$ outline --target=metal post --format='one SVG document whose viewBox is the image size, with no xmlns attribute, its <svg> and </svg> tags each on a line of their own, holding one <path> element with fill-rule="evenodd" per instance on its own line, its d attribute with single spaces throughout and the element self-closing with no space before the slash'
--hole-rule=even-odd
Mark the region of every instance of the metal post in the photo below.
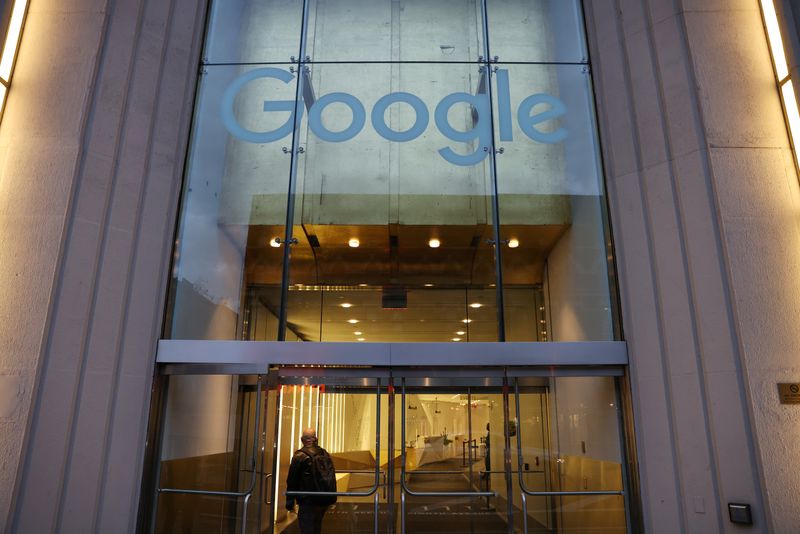
<svg viewBox="0 0 800 534">
<path fill-rule="evenodd" d="M 472 430 L 471 393 L 471 388 L 467 388 L 468 401 L 467 405 L 468 417 L 468 436 L 467 443 L 469 470 L 469 477 L 470 485 L 474 484 L 473 483 L 473 476 L 472 453 L 472 438 L 473 434 Z"/>
<path fill-rule="evenodd" d="M 384 489 L 384 494 L 387 501 L 387 533 L 392 534 L 394 531 L 394 519 L 395 515 L 394 510 L 394 457 L 395 427 L 394 423 L 395 419 L 395 405 L 393 379 L 390 376 L 387 390 L 388 400 L 388 414 L 387 419 L 388 423 L 387 450 L 387 474 L 385 480 L 386 485 Z M 401 446 L 405 449 L 405 442 Z M 386 493 L 388 490 L 388 498 Z"/>
<path fill-rule="evenodd" d="M 508 533 L 513 534 L 513 502 L 511 470 L 511 455 L 510 450 L 511 446 L 510 437 L 509 401 L 508 397 L 509 395 L 508 378 L 506 374 L 503 378 L 503 401 L 504 423 L 504 464 L 507 494 Z M 517 432 L 520 430 L 517 427 Z"/>
</svg>

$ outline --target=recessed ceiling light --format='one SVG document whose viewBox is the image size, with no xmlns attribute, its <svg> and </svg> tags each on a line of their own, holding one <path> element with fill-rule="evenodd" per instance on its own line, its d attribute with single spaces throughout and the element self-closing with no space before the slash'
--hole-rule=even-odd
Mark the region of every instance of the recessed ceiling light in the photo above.
<svg viewBox="0 0 800 534">
<path fill-rule="evenodd" d="M 346 321 L 351 324 L 356 324 L 360 321 L 356 319 L 350 319 Z"/>
<path fill-rule="evenodd" d="M 363 332 L 359 331 L 355 331 L 354 334 L 354 335 L 358 336 L 362 335 Z"/>
<path fill-rule="evenodd" d="M 460 336 L 465 335 L 466 332 L 464 331 L 458 331 L 454 333 L 457 333 L 455 334 Z"/>
<path fill-rule="evenodd" d="M 508 241 L 508 247 L 511 248 L 515 248 L 519 247 L 519 242 L 517 239 L 513 238 Z"/>
<path fill-rule="evenodd" d="M 367 284 L 358 284 L 359 287 L 366 287 L 369 285 Z"/>
<path fill-rule="evenodd" d="M 269 241 L 270 246 L 274 248 L 278 248 L 281 246 L 280 239 L 279 237 L 276 237 Z"/>
<path fill-rule="evenodd" d="M 359 342 L 365 341 L 365 338 L 361 337 L 357 338 L 357 341 L 361 341 Z"/>
<path fill-rule="evenodd" d="M 441 244 L 439 240 L 435 238 L 429 240 L 429 247 L 434 248 L 438 248 L 440 245 Z"/>
<path fill-rule="evenodd" d="M 348 242 L 349 247 L 354 248 L 355 248 L 359 247 L 360 243 L 360 241 L 356 238 L 351 238 Z"/>
<path fill-rule="evenodd" d="M 471 303 L 469 306 L 472 308 L 480 308 L 484 305 L 483 304 L 476 302 L 475 303 Z"/>
<path fill-rule="evenodd" d="M 427 283 L 423 285 L 425 286 L 423 287 L 433 287 L 434 285 L 435 284 Z"/>
<path fill-rule="evenodd" d="M 346 303 L 341 303 L 340 306 L 344 308 L 349 308 L 353 306 L 351 303 L 350 303 L 344 302 Z"/>
<path fill-rule="evenodd" d="M 461 320 L 463 321 L 462 322 L 466 324 L 471 323 L 472 321 L 472 319 L 466 318 Z"/>
<path fill-rule="evenodd" d="M 461 341 L 461 338 L 459 337 L 455 337 L 451 339 L 453 340 L 452 341 L 458 342 L 456 341 Z"/>
</svg>

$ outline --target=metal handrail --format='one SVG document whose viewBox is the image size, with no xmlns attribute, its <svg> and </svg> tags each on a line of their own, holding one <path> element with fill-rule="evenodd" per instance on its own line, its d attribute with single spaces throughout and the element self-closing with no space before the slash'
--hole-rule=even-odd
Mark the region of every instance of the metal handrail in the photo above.
<svg viewBox="0 0 800 534">
<path fill-rule="evenodd" d="M 532 491 L 526 487 L 522 474 L 525 471 L 517 471 L 520 490 L 526 495 L 533 496 L 568 496 L 591 495 L 625 495 L 624 491 L 617 491 L 611 490 L 605 491 L 601 490 L 595 491 Z M 518 466 L 523 464 L 521 426 L 523 425 L 517 424 L 517 444 Z M 515 378 L 515 399 L 517 418 L 519 418 L 521 411 L 519 392 L 518 378 Z"/>
<path fill-rule="evenodd" d="M 264 500 L 264 504 L 268 505 L 272 505 L 273 503 L 269 499 L 271 486 L 266 483 L 273 477 L 273 473 L 267 473 L 264 478 L 265 484 Z"/>
<path fill-rule="evenodd" d="M 251 465 L 254 466 L 249 487 L 244 491 L 237 492 L 206 490 L 198 490 L 175 488 L 163 488 L 157 487 L 157 493 L 186 494 L 237 498 L 244 497 L 243 507 L 242 524 L 241 533 L 246 533 L 247 515 L 247 510 L 250 498 L 255 487 L 256 475 L 256 471 L 255 467 L 256 463 L 258 439 L 258 427 L 260 419 L 261 407 L 262 383 L 262 375 L 258 376 L 257 386 L 255 424 L 253 435 L 253 448 L 251 456 Z"/>
</svg>

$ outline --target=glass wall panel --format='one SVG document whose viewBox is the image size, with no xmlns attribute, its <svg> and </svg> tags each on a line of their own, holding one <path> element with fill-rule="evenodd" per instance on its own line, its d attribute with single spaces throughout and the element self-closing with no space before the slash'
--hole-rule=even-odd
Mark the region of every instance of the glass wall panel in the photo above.
<svg viewBox="0 0 800 534">
<path fill-rule="evenodd" d="M 497 56 L 502 62 L 553 63 L 584 63 L 588 61 L 584 35 L 584 29 L 579 0 L 487 0 L 487 11 L 490 57 Z"/>
<path fill-rule="evenodd" d="M 491 140 L 485 83 L 478 64 L 313 64 L 305 81 L 312 87 L 317 103 L 304 115 L 299 134 L 304 153 L 298 155 L 294 231 L 299 243 L 292 246 L 288 311 L 289 326 L 300 339 L 314 341 L 492 341 L 497 339 L 493 250 L 488 241 L 492 236 L 492 192 L 487 153 Z"/>
<path fill-rule="evenodd" d="M 289 62 L 292 56 L 297 57 L 299 53 L 302 19 L 303 0 L 226 0 L 211 3 L 203 63 L 217 64 L 244 63 L 282 63 Z"/>
<path fill-rule="evenodd" d="M 506 328 L 506 338 L 511 341 L 598 341 L 615 339 L 609 278 L 609 260 L 606 237 L 603 190 L 588 71 L 581 65 L 500 65 L 495 73 L 495 135 L 503 152 L 497 156 L 498 189 L 500 210 Z"/>
<path fill-rule="evenodd" d="M 291 132 L 291 107 L 295 92 L 295 81 L 266 77 L 278 71 L 227 66 L 207 67 L 202 75 L 197 100 L 174 263 L 167 336 L 176 339 L 249 339 L 254 337 L 242 315 L 242 301 L 255 299 L 250 313 L 262 339 L 275 339 L 277 310 L 258 300 L 257 289 L 263 285 L 267 294 L 280 285 L 283 246 L 275 247 L 274 237 L 284 237 L 290 158 L 281 148 L 281 142 L 289 143 Z M 289 102 L 288 111 L 264 112 L 264 106 L 280 106 L 281 101 Z M 270 135 L 279 139 L 265 145 L 249 142 Z M 283 128 L 287 133 L 269 134 Z"/>
<path fill-rule="evenodd" d="M 544 394 L 536 388 L 518 387 L 518 405 L 512 443 L 517 448 L 512 455 L 512 469 L 520 486 L 531 492 L 622 492 L 624 475 L 620 440 L 619 413 L 614 379 L 610 377 L 559 377 L 549 379 Z M 599 495 L 528 496 L 526 506 L 529 527 L 527 532 L 627 532 L 624 497 L 617 494 Z M 522 507 L 521 494 L 514 495 L 515 506 Z"/>
<path fill-rule="evenodd" d="M 588 67 L 580 63 L 585 49 L 578 1 L 487 1 L 489 22 L 498 25 L 490 35 L 493 52 L 520 63 L 470 63 L 483 53 L 482 2 L 475 0 L 420 1 L 308 0 L 307 59 L 290 64 L 230 65 L 243 60 L 272 61 L 299 43 L 302 1 L 213 4 L 207 49 L 220 65 L 205 66 L 201 78 L 176 255 L 169 338 L 334 341 L 489 341 L 502 339 L 497 317 L 492 156 L 495 150 L 503 276 L 504 338 L 510 341 L 587 341 L 619 338 L 612 311 L 611 260 Z M 292 217 L 290 269 L 283 268 L 285 223 Z M 493 69 L 491 103 L 486 67 Z M 290 297 L 281 301 L 285 282 Z M 290 154 L 294 134 L 297 152 Z M 284 329 L 278 318 L 289 317 Z"/>
<path fill-rule="evenodd" d="M 479 56 L 485 56 L 481 4 L 481 0 L 310 0 L 307 53 L 313 61 L 428 61 L 432 62 L 451 61 L 478 61 Z"/>
</svg>

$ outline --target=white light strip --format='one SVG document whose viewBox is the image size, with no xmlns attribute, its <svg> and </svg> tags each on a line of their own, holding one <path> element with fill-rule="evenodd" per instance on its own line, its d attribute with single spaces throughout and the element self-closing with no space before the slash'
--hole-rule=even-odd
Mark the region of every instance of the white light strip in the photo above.
<svg viewBox="0 0 800 534">
<path fill-rule="evenodd" d="M 796 97 L 791 80 L 787 80 L 784 84 L 781 89 L 783 100 L 789 125 L 789 129 L 795 151 L 800 150 L 800 113 L 798 109 Z"/>
<path fill-rule="evenodd" d="M 300 407 L 298 414 L 298 426 L 297 443 L 301 443 L 301 439 L 303 430 L 304 430 L 303 425 L 304 400 L 305 396 L 305 392 L 306 386 L 302 384 L 301 388 Z"/>
<path fill-rule="evenodd" d="M 275 476 L 272 483 L 277 485 L 274 494 L 274 504 L 273 517 L 277 518 L 278 509 L 279 493 L 277 489 L 280 483 L 280 467 L 281 463 L 280 458 L 281 450 L 282 428 L 282 424 L 284 413 L 283 399 L 284 387 L 280 385 L 280 393 L 278 403 L 279 409 L 277 414 L 278 420 L 278 429 L 276 438 L 277 442 L 277 452 L 276 450 L 277 459 L 275 463 L 276 467 Z"/>
<path fill-rule="evenodd" d="M 789 73 L 782 41 L 782 38 L 774 5 L 772 0 L 761 0 L 761 4 L 773 59 L 776 72 L 779 81 L 784 79 Z"/>
<path fill-rule="evenodd" d="M 12 14 L 10 19 L 8 31 L 0 60 L 0 77 L 6 80 L 9 80 L 13 66 L 15 56 L 19 41 L 25 12 L 27 4 L 27 0 L 16 0 L 13 7 Z"/>
</svg>

